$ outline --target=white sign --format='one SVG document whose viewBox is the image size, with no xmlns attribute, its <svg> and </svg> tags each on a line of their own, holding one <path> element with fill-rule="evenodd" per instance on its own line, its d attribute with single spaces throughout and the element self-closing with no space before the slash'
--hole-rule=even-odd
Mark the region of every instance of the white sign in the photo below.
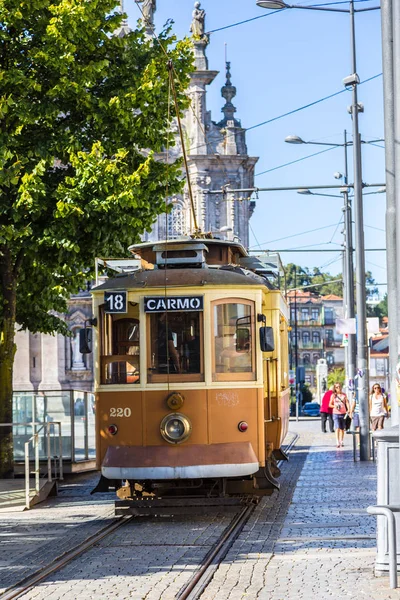
<svg viewBox="0 0 400 600">
<path fill-rule="evenodd" d="M 356 319 L 354 318 L 349 318 L 345 319 L 336 319 L 336 327 L 337 333 L 344 335 L 345 334 L 355 334 L 356 332 Z"/>
<path fill-rule="evenodd" d="M 379 318 L 377 317 L 370 317 L 368 318 L 367 319 L 367 327 L 368 337 L 371 337 L 380 333 L 379 326 Z"/>
</svg>

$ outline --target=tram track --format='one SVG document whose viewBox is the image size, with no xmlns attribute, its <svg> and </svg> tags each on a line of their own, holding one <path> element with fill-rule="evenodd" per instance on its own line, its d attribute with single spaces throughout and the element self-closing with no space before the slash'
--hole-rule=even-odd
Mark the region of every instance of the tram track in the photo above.
<svg viewBox="0 0 400 600">
<path fill-rule="evenodd" d="M 84 541 L 55 559 L 48 565 L 42 569 L 22 580 L 15 585 L 5 590 L 0 596 L 0 600 L 12 600 L 20 597 L 25 594 L 53 573 L 61 569 L 81 554 L 90 549 L 97 543 L 123 525 L 134 519 L 134 516 L 124 516 L 104 527 Z"/>
<path fill-rule="evenodd" d="M 177 596 L 177 600 L 196 600 L 203 592 L 213 577 L 216 571 L 242 530 L 255 508 L 255 502 L 243 507 L 241 511 L 236 515 L 219 540 L 205 558 L 201 566 L 188 582 L 181 590 Z"/>
<path fill-rule="evenodd" d="M 198 600 L 206 588 L 251 516 L 260 498 L 256 496 L 249 496 L 233 516 L 231 521 L 206 555 L 198 568 L 189 580 L 180 590 L 176 596 L 177 600 Z M 49 564 L 39 571 L 23 579 L 0 594 L 0 600 L 13 600 L 23 596 L 45 580 L 51 575 L 67 566 L 72 561 L 82 554 L 91 549 L 102 540 L 120 528 L 138 518 L 134 515 L 123 515 L 107 525 L 78 545 L 56 558 Z M 294 434 L 291 440 L 285 447 L 285 453 L 289 455 L 300 435 Z M 198 507 L 193 506 L 193 513 L 197 514 Z M 286 461 L 282 460 L 278 462 L 279 467 Z"/>
<path fill-rule="evenodd" d="M 181 590 L 177 596 L 177 600 L 198 600 L 207 587 L 225 557 L 237 538 L 240 534 L 255 508 L 259 498 L 254 496 L 254 500 L 249 504 L 243 507 L 241 511 L 236 515 L 219 540 L 206 556 L 201 566 L 188 582 Z M 285 448 L 285 453 L 290 454 L 290 452 L 299 438 L 299 434 L 294 433 L 292 438 Z M 278 462 L 278 467 L 285 463 L 283 459 Z"/>
</svg>

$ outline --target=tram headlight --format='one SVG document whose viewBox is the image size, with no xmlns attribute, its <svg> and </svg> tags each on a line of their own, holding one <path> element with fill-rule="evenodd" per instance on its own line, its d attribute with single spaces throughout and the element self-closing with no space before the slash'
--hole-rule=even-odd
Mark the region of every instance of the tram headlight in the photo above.
<svg viewBox="0 0 400 600">
<path fill-rule="evenodd" d="M 192 430 L 192 426 L 190 420 L 184 415 L 180 413 L 172 413 L 165 416 L 161 422 L 160 427 L 160 431 L 163 438 L 168 442 L 174 444 L 182 443 L 188 439 Z"/>
</svg>

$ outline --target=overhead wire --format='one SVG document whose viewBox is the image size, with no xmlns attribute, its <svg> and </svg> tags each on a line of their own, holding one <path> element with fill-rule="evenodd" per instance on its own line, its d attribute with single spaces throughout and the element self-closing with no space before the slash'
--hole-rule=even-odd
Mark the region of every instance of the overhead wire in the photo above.
<svg viewBox="0 0 400 600">
<path fill-rule="evenodd" d="M 289 166 L 296 163 L 301 162 L 309 158 L 325 153 L 334 149 L 337 149 L 337 147 L 333 146 L 314 153 L 291 161 L 275 167 L 273 167 L 264 171 L 255 174 L 255 177 Z"/>
<path fill-rule="evenodd" d="M 280 119 L 284 117 L 289 116 L 310 107 L 329 99 L 339 95 L 349 90 L 345 88 L 334 93 L 323 97 L 315 101 L 302 106 L 298 108 L 282 114 L 278 116 L 246 128 L 246 131 L 249 131 Z M 381 72 L 362 81 L 357 85 L 361 85 L 371 81 L 383 75 Z"/>
<path fill-rule="evenodd" d="M 326 226 L 319 227 L 311 230 L 305 231 L 287 236 L 286 236 L 272 240 L 267 241 L 262 243 L 262 245 L 270 244 L 273 243 L 287 239 L 289 239 L 317 231 L 323 230 L 326 229 L 337 226 L 336 225 L 336 223 Z M 250 249 L 254 247 L 255 246 L 251 246 Z"/>
<path fill-rule="evenodd" d="M 336 234 L 338 227 L 339 229 L 340 224 L 344 223 L 342 215 L 336 227 L 329 243 L 332 243 L 333 241 L 333 239 Z"/>
<path fill-rule="evenodd" d="M 342 259 L 341 258 L 342 252 L 340 252 L 335 258 L 331 259 L 328 261 L 319 266 L 318 268 L 321 269 L 325 268 L 336 262 L 337 262 Z M 327 283 L 329 283 L 328 281 Z"/>
<path fill-rule="evenodd" d="M 265 14 L 260 15 L 228 25 L 222 27 L 207 31 L 206 34 L 207 35 L 221 31 L 241 25 L 263 18 L 265 18 L 277 13 L 282 13 L 288 9 L 282 8 L 284 9 L 278 9 Z M 342 0 L 340 1 L 320 4 L 306 5 L 310 8 L 327 7 L 331 6 L 338 5 L 348 4 L 348 0 Z M 354 3 L 367 2 L 370 0 L 354 0 Z"/>
<path fill-rule="evenodd" d="M 261 251 L 261 245 L 258 240 L 254 231 L 251 224 L 250 219 L 249 222 L 249 227 L 252 234 L 257 244 Z"/>
</svg>

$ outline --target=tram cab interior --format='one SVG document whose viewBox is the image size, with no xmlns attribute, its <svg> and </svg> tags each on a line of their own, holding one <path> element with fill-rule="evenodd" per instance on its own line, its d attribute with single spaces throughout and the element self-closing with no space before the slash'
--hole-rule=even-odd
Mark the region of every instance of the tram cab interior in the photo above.
<svg viewBox="0 0 400 600">
<path fill-rule="evenodd" d="M 289 413 L 287 307 L 279 287 L 281 274 L 277 256 L 250 257 L 240 244 L 223 240 L 186 240 L 139 244 L 129 248 L 135 256 L 132 267 L 125 258 L 122 267 L 100 258 L 106 277 L 99 273 L 98 284 L 93 290 L 95 326 L 96 402 L 98 465 L 105 480 L 128 481 L 131 493 L 139 486 L 147 492 L 163 490 L 168 493 L 192 487 L 202 481 L 206 489 L 214 489 L 212 481 L 218 481 L 225 494 L 257 489 L 260 493 L 277 486 L 276 459 L 283 456 L 281 445 L 287 431 Z M 110 268 L 118 273 L 110 277 Z"/>
</svg>

